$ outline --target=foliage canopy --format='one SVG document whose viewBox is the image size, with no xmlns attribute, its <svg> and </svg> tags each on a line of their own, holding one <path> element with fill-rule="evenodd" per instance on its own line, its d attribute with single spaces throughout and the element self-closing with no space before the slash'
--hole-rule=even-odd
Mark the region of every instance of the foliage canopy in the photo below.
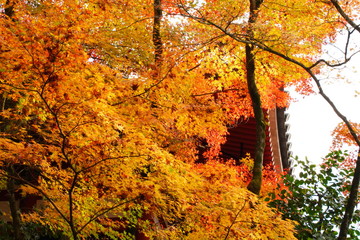
<svg viewBox="0 0 360 240">
<path fill-rule="evenodd" d="M 250 173 L 246 167 L 222 162 L 219 156 L 221 144 L 225 141 L 227 127 L 254 116 L 253 106 L 246 82 L 245 45 L 252 44 L 257 84 L 264 109 L 287 106 L 290 97 L 283 90 L 285 86 L 296 85 L 301 92 L 310 93 L 308 74 L 284 59 L 263 49 L 266 46 L 309 65 L 322 52 L 321 45 L 333 40 L 336 28 L 340 26 L 336 12 L 328 4 L 318 1 L 264 1 L 256 13 L 257 21 L 248 21 L 248 3 L 240 4 L 236 1 L 163 1 L 162 12 L 153 11 L 155 1 L 145 0 L 128 1 L 68 0 L 59 1 L 47 0 L 38 1 L 0 0 L 0 90 L 1 102 L 0 173 L 4 184 L 15 183 L 16 191 L 26 195 L 37 195 L 43 199 L 37 210 L 21 216 L 23 223 L 47 225 L 54 231 L 61 229 L 68 238 L 79 239 L 88 237 L 99 238 L 105 233 L 111 238 L 131 239 L 142 234 L 152 239 L 159 237 L 167 239 L 294 239 L 294 221 L 284 220 L 260 199 L 245 189 Z M 15 166 L 27 166 L 35 171 L 28 177 Z M 265 185 L 277 180 L 271 173 Z M 200 147 L 205 147 L 204 155 L 199 154 Z M 207 160 L 198 165 L 199 158 Z M 261 41 L 263 48 L 256 46 Z M 315 64 L 312 69 L 319 70 Z"/>
</svg>

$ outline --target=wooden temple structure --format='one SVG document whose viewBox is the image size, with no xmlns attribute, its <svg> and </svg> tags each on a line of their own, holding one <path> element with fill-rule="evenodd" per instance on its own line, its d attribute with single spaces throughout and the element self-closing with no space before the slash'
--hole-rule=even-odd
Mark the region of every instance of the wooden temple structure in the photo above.
<svg viewBox="0 0 360 240">
<path fill-rule="evenodd" d="M 276 172 L 282 173 L 286 168 L 291 172 L 292 163 L 290 159 L 291 153 L 290 149 L 291 147 L 289 129 L 289 125 L 287 121 L 289 117 L 284 108 L 275 108 L 277 109 L 268 110 L 264 113 L 268 120 L 268 124 L 266 130 L 266 143 L 264 155 L 264 165 L 272 164 L 274 167 Z M 227 158 L 238 159 L 244 158 L 248 152 L 252 157 L 255 151 L 256 135 L 256 127 L 254 118 L 250 118 L 228 129 L 229 133 L 226 143 L 222 147 L 222 158 L 227 159 Z"/>
</svg>

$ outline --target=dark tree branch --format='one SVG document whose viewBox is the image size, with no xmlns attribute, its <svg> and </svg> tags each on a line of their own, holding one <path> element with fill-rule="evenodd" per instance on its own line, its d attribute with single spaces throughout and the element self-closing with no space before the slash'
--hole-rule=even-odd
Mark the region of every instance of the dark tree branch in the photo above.
<svg viewBox="0 0 360 240">
<path fill-rule="evenodd" d="M 142 198 L 142 196 L 139 196 L 134 198 L 115 204 L 112 206 L 106 209 L 101 210 L 96 213 L 92 216 L 90 218 L 83 226 L 79 228 L 78 232 L 81 232 L 87 225 L 96 220 L 100 217 L 121 206 L 126 204 L 137 200 Z"/>
<path fill-rule="evenodd" d="M 162 10 L 162 5 L 161 0 L 154 0 L 154 12 L 153 33 L 153 43 L 155 48 L 154 55 L 156 77 L 158 76 L 160 71 L 163 59 L 163 45 L 161 35 L 161 30 Z"/>
<path fill-rule="evenodd" d="M 14 239 L 22 239 L 21 228 L 21 218 L 19 209 L 16 203 L 16 199 L 15 194 L 17 187 L 15 183 L 15 179 L 12 177 L 8 177 L 7 182 L 7 189 L 9 197 L 9 201 L 8 199 L 11 214 Z M 8 172 L 9 176 L 16 176 L 15 173 L 14 169 L 10 165 Z"/>
<path fill-rule="evenodd" d="M 227 227 L 227 232 L 225 236 L 224 240 L 227 240 L 229 235 L 230 235 L 231 228 L 232 228 L 234 224 L 238 222 L 243 222 L 241 221 L 236 221 L 239 215 L 243 210 L 246 204 L 246 201 L 244 201 L 244 203 L 242 207 L 238 210 L 234 218 L 229 227 Z"/>
<path fill-rule="evenodd" d="M 345 211 L 340 228 L 340 230 L 339 235 L 337 239 L 340 240 L 345 240 L 347 239 L 347 235 L 351 222 L 355 208 L 357 204 L 360 179 L 360 146 L 357 158 L 354 175 L 351 186 L 350 192 L 346 206 Z"/>
<path fill-rule="evenodd" d="M 339 237 L 336 239 L 341 240 L 346 240 L 349 228 L 357 201 L 359 188 L 360 178 L 360 141 L 358 136 L 356 132 L 352 127 L 349 121 L 341 114 L 337 113 L 338 115 L 343 121 L 346 125 L 350 133 L 356 142 L 359 147 L 359 150 L 355 168 L 354 176 L 352 180 L 352 183 L 348 200 L 346 206 L 345 211 L 340 228 Z M 338 2 L 338 0 L 330 0 L 333 5 L 341 16 L 345 19 L 347 23 L 353 27 L 354 29 L 360 33 L 360 29 L 359 25 L 354 22 L 345 12 L 341 7 Z M 335 112 L 338 111 L 332 106 Z"/>
<path fill-rule="evenodd" d="M 98 165 L 107 161 L 120 159 L 129 158 L 141 157 L 145 155 L 133 155 L 131 156 L 122 156 L 112 157 L 104 158 L 84 168 L 78 171 L 80 173 L 84 173 L 88 171 Z"/>
<path fill-rule="evenodd" d="M 351 19 L 344 11 L 341 7 L 338 2 L 338 0 L 330 0 L 331 2 L 334 6 L 338 12 L 346 21 L 347 22 L 355 29 L 360 33 L 360 26 L 358 25 L 352 20 Z"/>
<path fill-rule="evenodd" d="M 0 172 L 0 175 L 16 180 L 21 182 L 31 187 L 39 192 L 45 199 L 49 201 L 50 204 L 61 217 L 62 218 L 69 224 L 69 220 L 57 206 L 50 196 L 45 193 L 41 188 L 30 182 L 21 177 L 7 174 Z"/>
<path fill-rule="evenodd" d="M 174 63 L 171 64 L 164 75 L 157 81 L 146 88 L 141 92 L 132 96 L 129 97 L 129 99 L 140 97 L 148 93 L 153 89 L 157 87 L 163 82 L 167 79 L 168 76 L 176 65 L 177 65 L 177 63 L 187 55 L 193 52 L 199 51 L 199 50 L 204 48 L 204 47 L 225 36 L 227 36 L 227 34 L 222 34 L 220 35 L 212 38 L 206 41 L 199 44 L 194 44 L 200 46 L 199 48 L 195 48 L 184 53 L 182 55 L 175 59 Z M 111 104 L 111 106 L 117 106 L 123 104 L 127 100 L 124 100 Z M 195 66 L 187 71 L 191 71 L 195 69 L 201 65 L 199 63 Z"/>
<path fill-rule="evenodd" d="M 229 89 L 219 90 L 212 92 L 197 94 L 190 95 L 193 97 L 197 97 L 209 95 L 213 95 L 215 94 L 227 92 L 232 91 L 240 91 L 240 89 L 235 88 L 233 89 Z"/>
</svg>

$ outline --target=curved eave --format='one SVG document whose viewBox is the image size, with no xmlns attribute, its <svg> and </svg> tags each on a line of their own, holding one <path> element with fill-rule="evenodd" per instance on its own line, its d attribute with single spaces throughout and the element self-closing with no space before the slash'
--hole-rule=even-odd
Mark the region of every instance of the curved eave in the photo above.
<svg viewBox="0 0 360 240">
<path fill-rule="evenodd" d="M 277 109 L 272 109 L 268 111 L 269 127 L 270 148 L 271 148 L 273 167 L 274 165 L 274 170 L 278 173 L 282 173 L 284 169 L 282 161 L 281 151 L 280 146 L 278 122 L 277 113 Z"/>
</svg>

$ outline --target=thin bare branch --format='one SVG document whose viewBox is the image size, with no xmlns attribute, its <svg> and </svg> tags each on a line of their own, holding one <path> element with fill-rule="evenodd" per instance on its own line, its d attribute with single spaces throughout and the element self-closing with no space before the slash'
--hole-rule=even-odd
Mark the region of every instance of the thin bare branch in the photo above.
<svg viewBox="0 0 360 240">
<path fill-rule="evenodd" d="M 182 59 L 187 55 L 193 52 L 199 51 L 201 49 L 205 48 L 206 46 L 223 37 L 227 35 L 225 34 L 221 34 L 223 35 L 219 35 L 201 43 L 202 44 L 197 44 L 195 45 L 200 46 L 199 48 L 195 48 L 186 52 L 177 58 L 176 59 L 169 67 L 166 71 L 166 72 L 159 80 L 148 87 L 143 91 L 128 98 L 128 99 L 142 96 L 148 93 L 154 88 L 158 86 L 164 81 L 166 80 L 166 79 L 173 69 L 180 61 Z M 126 100 L 122 100 L 122 101 L 111 104 L 111 106 L 116 106 L 120 105 L 125 102 L 126 102 Z M 195 66 L 195 67 L 189 70 L 190 71 L 194 69 L 199 66 Z"/>
<path fill-rule="evenodd" d="M 197 97 L 209 95 L 213 95 L 218 93 L 222 93 L 232 91 L 240 91 L 240 89 L 235 88 L 233 89 L 228 89 L 220 90 L 212 92 L 197 94 L 190 95 L 193 97 Z"/>
<path fill-rule="evenodd" d="M 55 203 L 51 198 L 50 196 L 46 194 L 43 190 L 34 184 L 20 177 L 15 176 L 6 174 L 0 171 L 0 175 L 4 176 L 5 177 L 11 178 L 15 180 L 17 180 L 24 183 L 24 184 L 29 186 L 38 191 L 45 199 L 49 201 L 49 202 L 53 207 L 58 214 L 69 224 L 69 220 L 58 207 Z"/>
<path fill-rule="evenodd" d="M 236 221 L 239 215 L 243 210 L 246 204 L 246 201 L 244 201 L 244 203 L 242 207 L 238 210 L 233 220 L 230 225 L 227 229 L 227 232 L 225 236 L 224 240 L 228 240 L 227 239 L 229 236 L 231 229 L 235 223 L 239 222 L 237 221 Z"/>
<path fill-rule="evenodd" d="M 121 206 L 131 202 L 137 201 L 135 200 L 143 198 L 142 197 L 141 195 L 134 198 L 116 204 L 111 207 L 108 208 L 101 211 L 99 211 L 92 216 L 90 218 L 78 231 L 80 233 L 86 226 L 100 217 Z"/>
<path fill-rule="evenodd" d="M 112 157 L 104 158 L 84 168 L 78 171 L 78 173 L 86 172 L 92 168 L 104 162 L 112 160 L 128 158 L 142 157 L 146 155 L 136 155 L 134 156 L 122 156 Z"/>
<path fill-rule="evenodd" d="M 330 0 L 331 2 L 332 3 L 339 13 L 346 21 L 347 22 L 355 29 L 360 33 L 360 25 L 356 24 L 345 12 L 341 7 L 338 2 L 338 0 Z"/>
</svg>

